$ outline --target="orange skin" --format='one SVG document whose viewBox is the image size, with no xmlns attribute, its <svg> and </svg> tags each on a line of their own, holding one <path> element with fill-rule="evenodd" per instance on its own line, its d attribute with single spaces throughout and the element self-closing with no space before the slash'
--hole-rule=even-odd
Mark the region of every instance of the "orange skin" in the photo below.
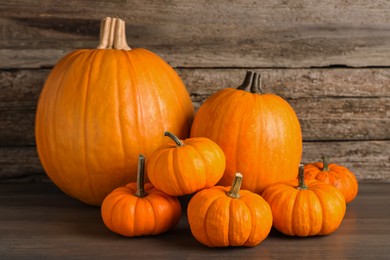
<svg viewBox="0 0 390 260">
<path fill-rule="evenodd" d="M 358 182 L 354 174 L 350 170 L 345 167 L 335 164 L 328 164 L 328 169 L 323 171 L 324 165 L 322 162 L 317 162 L 304 165 L 305 179 L 315 179 L 322 182 L 332 185 L 341 191 L 345 198 L 347 204 L 354 200 L 358 193 Z"/>
<path fill-rule="evenodd" d="M 37 148 L 40 160 L 48 176 L 60 189 L 70 196 L 92 205 L 100 205 L 105 196 L 115 188 L 136 180 L 137 155 L 141 153 L 147 157 L 164 142 L 163 132 L 169 130 L 181 138 L 188 137 L 194 113 L 192 102 L 184 85 L 176 73 L 168 64 L 155 54 L 144 49 L 121 50 L 111 49 L 83 49 L 74 51 L 61 59 L 51 72 L 41 93 L 37 107 L 35 132 Z"/>
<path fill-rule="evenodd" d="M 225 156 L 221 148 L 215 143 L 207 138 L 199 137 L 185 139 L 182 146 L 178 146 L 174 141 L 170 140 L 163 145 L 150 156 L 147 161 L 147 173 L 150 181 L 155 187 L 168 194 L 174 196 L 179 196 L 193 193 L 205 188 L 209 188 L 215 185 L 221 178 L 224 172 L 226 161 Z"/>
<path fill-rule="evenodd" d="M 296 177 L 296 167 L 301 160 L 302 148 L 302 140 L 300 124 L 294 111 L 288 103 L 277 95 L 252 93 L 247 91 L 227 88 L 216 93 L 204 102 L 196 114 L 191 130 L 191 137 L 198 137 L 203 136 L 209 138 L 218 144 L 224 152 L 226 157 L 226 167 L 224 175 L 218 184 L 223 186 L 230 185 L 236 172 L 242 173 L 245 177 L 241 188 L 260 194 L 268 185 L 279 181 L 292 179 Z"/>
<path fill-rule="evenodd" d="M 130 237 L 161 234 L 176 226 L 180 219 L 181 215 L 181 208 L 179 200 L 175 197 L 172 197 L 158 190 L 149 183 L 145 184 L 146 196 L 141 198 L 135 195 L 137 188 L 136 183 L 130 183 L 127 185 L 116 189 L 105 198 L 102 204 L 101 211 L 104 224 L 112 231 L 118 234 Z"/>
<path fill-rule="evenodd" d="M 262 197 L 270 204 L 273 215 L 273 226 L 285 235 L 305 237 L 319 235 L 327 235 L 333 233 L 340 225 L 344 217 L 346 209 L 346 205 L 345 200 L 341 192 L 331 185 L 314 180 L 307 180 L 305 185 L 309 188 L 305 190 L 298 188 L 298 181 L 292 181 L 276 183 L 271 185 L 262 193 Z"/>
<path fill-rule="evenodd" d="M 190 201 L 187 209 L 188 221 L 193 235 L 199 242 L 209 247 L 218 247 L 237 246 L 252 247 L 261 243 L 268 235 L 272 226 L 272 215 L 270 207 L 264 199 L 258 195 L 246 190 L 240 190 L 240 198 L 232 198 L 227 195 L 231 187 L 215 186 L 209 189 L 205 189 L 195 194 Z"/>
</svg>

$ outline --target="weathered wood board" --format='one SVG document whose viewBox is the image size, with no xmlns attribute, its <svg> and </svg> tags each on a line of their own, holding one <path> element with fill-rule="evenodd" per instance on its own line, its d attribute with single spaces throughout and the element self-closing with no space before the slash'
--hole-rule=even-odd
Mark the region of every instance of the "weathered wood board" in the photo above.
<svg viewBox="0 0 390 260">
<path fill-rule="evenodd" d="M 98 43 L 100 20 L 106 16 L 120 17 L 126 21 L 129 46 L 146 48 L 158 54 L 174 67 L 186 85 L 196 109 L 211 95 L 222 88 L 239 86 L 248 68 L 262 74 L 263 91 L 278 94 L 287 100 L 295 110 L 301 123 L 304 142 L 303 162 L 318 160 L 322 154 L 328 154 L 337 162 L 351 168 L 361 181 L 390 182 L 390 2 L 385 0 L 363 1 L 341 1 L 337 0 L 317 1 L 270 0 L 262 1 L 194 1 L 160 1 L 154 0 L 138 1 L 102 0 L 62 1 L 44 0 L 39 2 L 30 0 L 0 1 L 0 181 L 44 181 L 45 176 L 35 151 L 34 128 L 35 111 L 40 91 L 50 70 L 62 56 L 75 49 L 82 48 L 94 48 Z"/>
<path fill-rule="evenodd" d="M 390 137 L 390 119 L 389 115 L 390 111 L 390 98 L 362 99 L 364 98 L 344 98 L 340 99 L 328 98 L 300 98 L 298 99 L 288 100 L 296 112 L 301 124 L 303 139 L 307 141 L 324 141 L 347 140 L 388 140 Z M 0 128 L 0 145 L 34 145 L 34 128 L 35 110 L 0 110 L 0 121 L 2 121 Z M 195 107 L 199 106 L 199 102 L 194 102 Z"/>
<path fill-rule="evenodd" d="M 78 48 L 94 48 L 97 44 L 100 21 L 104 16 L 118 16 L 127 21 L 127 35 L 130 46 L 147 48 L 160 54 L 173 66 L 178 67 L 311 67 L 335 65 L 342 65 L 358 67 L 390 65 L 390 2 L 385 0 L 367 1 L 363 0 L 347 1 L 334 0 L 320 1 L 269 0 L 265 1 L 226 0 L 216 1 L 197 0 L 175 1 L 160 1 L 156 0 L 136 1 L 99 0 L 95 1 L 48 1 L 17 0 L 15 1 L 2 1 L 0 8 L 0 25 L 3 32 L 0 37 L 0 68 L 37 68 L 51 66 L 68 51 Z"/>
<path fill-rule="evenodd" d="M 383 69 L 292 69 L 266 70 L 258 69 L 257 72 L 261 73 L 264 91 L 268 93 L 276 93 L 286 99 L 294 108 L 301 123 L 304 141 L 355 140 L 390 140 L 390 92 L 390 71 Z M 0 129 L 0 145 L 34 145 L 34 127 L 35 109 L 38 98 L 49 70 L 21 70 L 0 72 L 0 80 L 2 92 L 0 96 L 0 119 L 3 123 Z M 195 108 L 198 108 L 205 99 L 222 88 L 238 86 L 245 74 L 245 69 L 178 69 L 179 74 L 186 85 L 194 103 Z"/>
<path fill-rule="evenodd" d="M 23 183 L 21 184 L 0 184 L 0 250 L 2 259 L 160 259 L 302 259 L 364 259 L 387 260 L 390 254 L 390 184 L 368 183 L 361 183 L 358 195 L 354 201 L 348 204 L 344 218 L 338 229 L 332 235 L 301 238 L 286 236 L 273 229 L 265 240 L 257 247 L 211 248 L 204 246 L 193 237 L 188 222 L 188 217 L 185 210 L 188 200 L 182 200 L 182 216 L 177 226 L 161 235 L 126 238 L 110 231 L 103 223 L 100 208 L 88 206 L 67 196 L 51 183 Z"/>
<path fill-rule="evenodd" d="M 360 181 L 390 182 L 390 141 L 347 141 L 345 142 L 304 142 L 302 162 L 304 163 L 313 162 L 321 160 L 321 156 L 326 153 L 332 162 L 340 164 L 351 169 Z M 40 163 L 35 147 L 0 147 L 0 182 L 19 182 L 48 180 Z"/>
</svg>

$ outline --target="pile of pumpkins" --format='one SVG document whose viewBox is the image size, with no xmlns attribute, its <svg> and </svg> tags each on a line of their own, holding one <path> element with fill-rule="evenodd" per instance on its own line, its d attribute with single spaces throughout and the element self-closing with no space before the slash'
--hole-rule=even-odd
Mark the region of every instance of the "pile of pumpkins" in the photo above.
<svg viewBox="0 0 390 260">
<path fill-rule="evenodd" d="M 239 88 L 226 88 L 209 97 L 201 106 L 196 115 L 188 92 L 176 72 L 162 59 L 152 52 L 141 48 L 131 49 L 126 42 L 124 20 L 109 17 L 102 20 L 100 43 L 96 49 L 83 49 L 72 52 L 61 59 L 52 70 L 40 95 L 36 117 L 36 141 L 39 157 L 48 176 L 65 193 L 88 204 L 101 206 L 103 222 L 113 232 L 129 237 L 158 234 L 173 228 L 179 221 L 182 211 L 178 196 L 193 195 L 188 205 L 187 216 L 192 234 L 202 244 L 212 247 L 239 246 L 256 246 L 267 237 L 272 227 L 287 235 L 304 237 L 330 234 L 338 228 L 345 214 L 346 204 L 354 199 L 358 190 L 357 179 L 347 168 L 324 161 L 304 165 L 300 164 L 302 152 L 302 140 L 300 124 L 294 111 L 286 101 L 277 95 L 262 93 L 259 74 L 249 70 Z"/>
</svg>

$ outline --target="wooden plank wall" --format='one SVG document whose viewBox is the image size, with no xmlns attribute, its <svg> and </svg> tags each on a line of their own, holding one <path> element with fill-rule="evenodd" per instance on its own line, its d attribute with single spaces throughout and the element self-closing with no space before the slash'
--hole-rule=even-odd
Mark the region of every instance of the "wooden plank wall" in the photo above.
<svg viewBox="0 0 390 260">
<path fill-rule="evenodd" d="M 126 21 L 128 43 L 133 47 L 143 47 L 160 55 L 176 69 L 186 85 L 196 108 L 208 97 L 219 89 L 238 86 L 248 68 L 262 73 L 264 90 L 281 95 L 294 107 L 301 122 L 304 141 L 303 162 L 316 161 L 325 153 L 335 162 L 350 167 L 361 181 L 390 182 L 390 2 L 385 0 L 366 1 L 362 0 L 271 0 L 257 1 L 235 0 L 204 1 L 194 0 L 148 0 L 144 1 L 130 0 L 92 0 L 42 1 L 24 0 L 2 1 L 0 8 L 0 182 L 47 181 L 36 153 L 34 137 L 34 119 L 37 100 L 47 75 L 55 63 L 66 53 L 79 48 L 94 48 L 97 44 L 101 17 L 110 16 L 120 17 Z"/>
</svg>

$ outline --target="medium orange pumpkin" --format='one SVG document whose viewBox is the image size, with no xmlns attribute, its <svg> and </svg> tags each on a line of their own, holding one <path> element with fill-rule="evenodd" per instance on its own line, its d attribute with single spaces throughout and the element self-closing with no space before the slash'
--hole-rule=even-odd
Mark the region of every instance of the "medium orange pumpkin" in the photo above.
<svg viewBox="0 0 390 260">
<path fill-rule="evenodd" d="M 214 186 L 220 179 L 224 173 L 225 165 L 225 157 L 223 152 L 219 146 L 209 139 L 203 137 L 193 138 L 189 138 L 183 141 L 170 132 L 166 132 L 164 136 L 168 136 L 171 140 L 163 145 L 148 158 L 147 165 L 147 171 L 150 182 L 157 188 L 166 193 L 173 196 L 178 196 L 191 194 L 202 189 Z"/>
<path fill-rule="evenodd" d="M 256 193 L 260 193 L 269 185 L 276 182 L 296 178 L 295 168 L 300 162 L 302 151 L 302 140 L 300 124 L 292 107 L 282 98 L 273 94 L 263 94 L 260 85 L 259 75 L 248 70 L 243 84 L 236 89 L 228 88 L 221 90 L 207 99 L 202 105 L 196 115 L 191 130 L 191 137 L 198 137 L 203 136 L 209 138 L 218 144 L 224 152 L 226 157 L 226 170 L 219 184 L 228 185 L 233 181 L 235 172 L 240 172 L 245 175 L 242 187 Z"/>
<path fill-rule="evenodd" d="M 344 196 L 347 203 L 351 202 L 357 196 L 358 192 L 358 182 L 354 174 L 347 168 L 343 166 L 335 164 L 329 164 L 326 158 L 324 156 L 322 162 L 309 163 L 304 166 L 305 179 L 314 179 L 334 186 L 342 192 Z"/>
<path fill-rule="evenodd" d="M 262 193 L 262 197 L 268 202 L 271 207 L 273 216 L 273 226 L 282 233 L 287 235 L 305 237 L 319 235 L 327 235 L 333 233 L 340 225 L 344 217 L 346 210 L 346 203 L 343 194 L 337 189 L 331 185 L 314 180 L 304 180 L 304 174 L 303 165 L 300 164 L 298 180 L 294 180 L 272 184 Z"/>
<path fill-rule="evenodd" d="M 148 156 L 164 142 L 161 133 L 168 129 L 181 138 L 188 137 L 193 117 L 193 106 L 187 90 L 176 72 L 163 60 L 155 54 L 145 49 L 130 49 L 126 43 L 124 21 L 114 18 L 107 18 L 103 20 L 100 46 L 96 49 L 83 49 L 74 51 L 62 58 L 55 66 L 48 77 L 40 96 L 36 114 L 36 127 L 35 131 L 37 148 L 40 160 L 47 174 L 54 183 L 67 194 L 88 204 L 100 205 L 105 196 L 115 188 L 136 180 L 137 155 L 141 153 Z"/>
<path fill-rule="evenodd" d="M 175 197 L 170 196 L 158 190 L 149 183 L 144 186 L 144 155 L 139 155 L 138 175 L 137 182 L 130 183 L 125 186 L 117 188 L 113 191 L 103 200 L 101 212 L 104 223 L 110 230 L 118 234 L 129 237 L 160 234 L 169 230 L 176 226 L 181 216 L 181 208 L 179 200 Z"/>
<path fill-rule="evenodd" d="M 258 195 L 247 190 L 240 190 L 242 179 L 242 174 L 236 173 L 232 187 L 215 186 L 211 188 L 200 191 L 193 196 L 189 202 L 187 210 L 188 220 L 192 234 L 199 242 L 209 247 L 216 247 L 239 246 L 253 247 L 261 243 L 268 235 L 272 226 L 272 213 L 270 207 L 266 201 Z"/>
</svg>

